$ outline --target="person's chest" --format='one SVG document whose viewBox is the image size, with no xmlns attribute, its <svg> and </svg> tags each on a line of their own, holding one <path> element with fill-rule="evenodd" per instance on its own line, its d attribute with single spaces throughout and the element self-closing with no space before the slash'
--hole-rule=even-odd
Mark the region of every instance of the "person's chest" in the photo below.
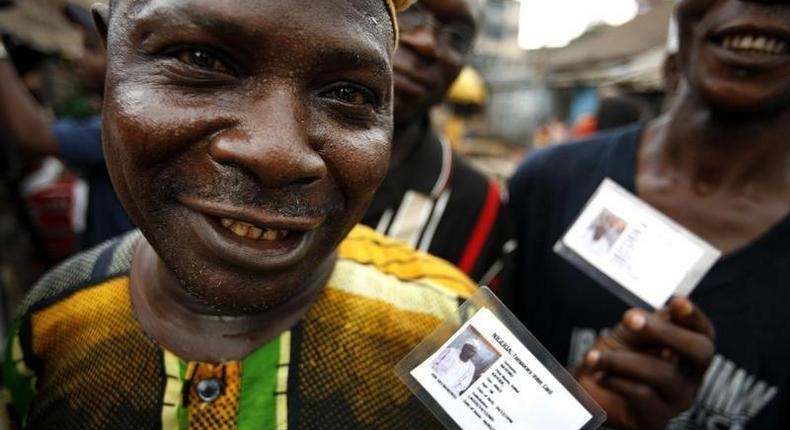
<svg viewBox="0 0 790 430">
<path fill-rule="evenodd" d="M 640 198 L 689 230 L 702 238 L 727 255 L 745 248 L 767 234 L 778 225 L 790 217 L 790 190 L 778 191 L 757 190 L 745 188 L 738 191 L 713 190 L 692 183 L 688 179 L 680 178 L 673 179 L 659 176 L 651 172 L 645 172 L 636 174 L 636 186 Z"/>
</svg>

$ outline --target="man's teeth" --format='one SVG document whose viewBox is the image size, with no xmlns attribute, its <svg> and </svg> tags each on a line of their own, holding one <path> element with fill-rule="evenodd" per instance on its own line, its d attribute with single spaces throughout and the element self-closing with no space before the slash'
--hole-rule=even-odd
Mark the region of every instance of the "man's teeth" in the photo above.
<svg viewBox="0 0 790 430">
<path fill-rule="evenodd" d="M 744 35 L 742 36 L 727 36 L 722 40 L 722 44 L 725 48 L 733 50 L 750 51 L 768 55 L 777 55 L 784 54 L 787 49 L 787 42 L 768 36 Z"/>
<path fill-rule="evenodd" d="M 264 228 L 260 228 L 248 223 L 225 218 L 221 218 L 221 225 L 231 231 L 238 236 L 256 240 L 262 239 L 268 241 L 273 241 L 285 239 L 288 235 L 288 231 L 284 230 Z"/>
<path fill-rule="evenodd" d="M 277 230 L 267 229 L 263 232 L 262 238 L 265 240 L 274 241 L 272 240 L 277 240 L 280 236 L 280 231 Z M 287 232 L 282 231 L 283 235 Z"/>
</svg>

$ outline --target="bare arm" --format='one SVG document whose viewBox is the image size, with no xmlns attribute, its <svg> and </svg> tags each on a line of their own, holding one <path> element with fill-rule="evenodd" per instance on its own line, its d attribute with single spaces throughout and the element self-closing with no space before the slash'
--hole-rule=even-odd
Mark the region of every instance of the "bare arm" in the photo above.
<svg viewBox="0 0 790 430">
<path fill-rule="evenodd" d="M 58 145 L 50 123 L 41 112 L 36 102 L 29 93 L 8 59 L 0 57 L 0 124 L 15 141 L 21 149 L 45 155 L 58 155 Z"/>
</svg>

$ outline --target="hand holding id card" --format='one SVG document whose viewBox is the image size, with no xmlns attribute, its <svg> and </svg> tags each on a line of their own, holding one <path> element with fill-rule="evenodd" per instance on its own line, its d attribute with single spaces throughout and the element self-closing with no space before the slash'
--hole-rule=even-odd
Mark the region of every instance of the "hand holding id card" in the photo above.
<svg viewBox="0 0 790 430">
<path fill-rule="evenodd" d="M 556 244 L 554 250 L 630 305 L 652 309 L 661 308 L 673 295 L 688 296 L 721 255 L 719 251 L 663 214 L 648 205 L 607 177 L 588 202 L 580 215 L 564 236 Z"/>
<path fill-rule="evenodd" d="M 487 288 L 483 287 L 458 310 L 460 321 L 444 323 L 396 366 L 396 374 L 448 429 L 477 430 L 545 430 L 585 430 L 598 428 L 605 420 L 606 414 L 569 374 Z"/>
</svg>

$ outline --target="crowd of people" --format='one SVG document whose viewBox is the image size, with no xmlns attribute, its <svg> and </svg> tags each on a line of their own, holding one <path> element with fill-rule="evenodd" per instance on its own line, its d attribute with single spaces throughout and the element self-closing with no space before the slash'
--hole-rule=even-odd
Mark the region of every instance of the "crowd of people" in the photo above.
<svg viewBox="0 0 790 430">
<path fill-rule="evenodd" d="M 790 429 L 790 325 L 781 317 L 790 300 L 790 145 L 790 2 L 775 0 L 678 0 L 678 44 L 672 60 L 678 83 L 667 111 L 654 120 L 623 126 L 604 114 L 600 132 L 573 142 L 530 151 L 504 189 L 453 150 L 429 117 L 469 59 L 484 7 L 478 0 L 308 0 L 239 2 L 112 0 L 89 11 L 69 6 L 63 13 L 84 33 L 84 57 L 77 63 L 85 88 L 102 98 L 101 113 L 81 119 L 49 119 L 0 43 L 0 138 L 27 155 L 53 156 L 80 170 L 89 185 L 86 222 L 76 255 L 50 270 L 30 289 L 7 329 L 3 361 L 0 424 L 12 429 L 437 428 L 442 426 L 397 377 L 392 368 L 482 285 L 488 285 L 606 412 L 608 429 Z M 629 307 L 552 250 L 606 177 L 723 252 L 689 297 L 675 297 L 657 311 Z M 476 376 L 471 360 L 480 349 L 471 341 L 446 351 L 433 365 L 460 396 Z M 594 240 L 617 228 L 617 219 L 602 218 Z M 639 111 L 629 100 L 610 101 L 611 109 Z"/>
</svg>

